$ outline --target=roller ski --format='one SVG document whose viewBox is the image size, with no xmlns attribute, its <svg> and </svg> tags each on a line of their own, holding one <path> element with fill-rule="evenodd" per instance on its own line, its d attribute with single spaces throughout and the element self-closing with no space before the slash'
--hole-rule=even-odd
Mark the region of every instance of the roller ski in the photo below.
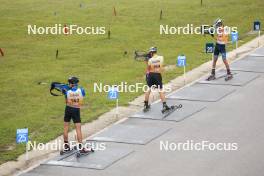
<svg viewBox="0 0 264 176">
<path fill-rule="evenodd" d="M 82 156 L 85 156 L 90 154 L 94 152 L 95 151 L 91 148 L 86 149 L 88 148 L 86 148 L 84 148 L 80 150 L 76 153 L 76 157 L 79 158 Z"/>
<path fill-rule="evenodd" d="M 70 153 L 74 150 L 76 150 L 76 147 L 72 148 L 70 148 L 69 144 L 64 144 L 64 149 L 60 151 L 60 155 L 62 155 Z"/>
<path fill-rule="evenodd" d="M 215 75 L 213 74 L 212 74 L 205 80 L 207 81 L 211 81 L 216 79 Z"/>
<path fill-rule="evenodd" d="M 168 107 L 170 106 L 165 105 L 163 108 L 161 112 L 163 113 L 161 114 L 165 114 L 170 113 L 176 110 L 177 109 L 182 108 L 182 104 L 178 104 L 180 105 L 175 105 Z"/>
<path fill-rule="evenodd" d="M 228 81 L 232 79 L 233 77 L 233 75 L 231 74 L 227 74 L 225 78 L 225 81 Z"/>
</svg>

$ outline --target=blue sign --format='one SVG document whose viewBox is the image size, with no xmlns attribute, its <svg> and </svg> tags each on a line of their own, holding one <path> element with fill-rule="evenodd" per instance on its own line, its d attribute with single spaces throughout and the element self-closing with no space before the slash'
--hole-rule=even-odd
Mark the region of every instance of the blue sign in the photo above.
<svg viewBox="0 0 264 176">
<path fill-rule="evenodd" d="M 16 136 L 16 143 L 19 143 L 17 144 L 22 143 L 27 143 L 28 141 L 28 129 L 26 128 L 24 129 L 17 129 Z"/>
<path fill-rule="evenodd" d="M 254 21 L 254 26 L 253 27 L 254 31 L 260 31 L 260 21 Z"/>
<path fill-rule="evenodd" d="M 213 53 L 214 51 L 214 43 L 206 43 L 205 49 L 206 53 Z"/>
<path fill-rule="evenodd" d="M 185 67 L 186 65 L 186 56 L 184 55 L 179 55 L 177 61 L 177 66 L 180 67 Z"/>
<path fill-rule="evenodd" d="M 119 95 L 117 88 L 113 88 L 109 90 L 111 91 L 108 92 L 108 99 L 113 100 L 118 99 Z"/>
<path fill-rule="evenodd" d="M 231 34 L 231 39 L 233 44 L 234 43 L 238 41 L 238 32 L 237 31 L 233 31 Z"/>
</svg>

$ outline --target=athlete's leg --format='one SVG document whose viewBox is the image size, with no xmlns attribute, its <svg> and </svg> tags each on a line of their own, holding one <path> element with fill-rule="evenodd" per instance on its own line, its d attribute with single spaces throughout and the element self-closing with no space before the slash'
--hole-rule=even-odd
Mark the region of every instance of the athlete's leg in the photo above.
<svg viewBox="0 0 264 176">
<path fill-rule="evenodd" d="M 145 94 L 144 106 L 144 110 L 148 110 L 150 108 L 149 103 L 149 98 L 151 91 L 150 87 L 149 89 Z"/>
<path fill-rule="evenodd" d="M 155 84 L 157 87 L 160 97 L 161 101 L 164 102 L 166 101 L 165 98 L 163 87 L 162 78 L 161 74 L 156 74 L 155 77 Z"/>
<path fill-rule="evenodd" d="M 215 54 L 212 65 L 212 70 L 215 70 L 216 69 L 216 65 L 218 58 L 217 54 L 216 56 Z M 214 73 L 215 75 L 215 72 Z"/>
<path fill-rule="evenodd" d="M 160 98 L 162 102 L 166 102 L 166 100 L 163 90 L 160 90 L 159 92 Z"/>
<path fill-rule="evenodd" d="M 148 86 L 148 90 L 145 92 L 144 107 L 146 109 L 150 108 L 149 107 L 149 102 L 148 104 L 149 100 L 149 97 L 151 92 L 151 88 L 153 84 L 152 81 L 153 83 L 152 79 L 151 74 L 146 74 L 146 82 Z"/>
<path fill-rule="evenodd" d="M 79 152 L 85 154 L 83 153 L 87 153 L 91 151 L 92 150 L 87 148 L 83 145 L 82 140 L 82 134 L 81 127 L 81 123 L 75 123 L 75 125 L 77 136 L 77 140 L 79 145 L 78 148 Z"/>
<path fill-rule="evenodd" d="M 77 136 L 77 140 L 79 144 L 79 149 L 83 148 L 82 147 L 82 138 L 81 125 L 80 110 L 79 108 L 75 108 L 74 107 L 73 112 L 72 118 L 75 126 Z"/>
<path fill-rule="evenodd" d="M 227 60 L 226 52 L 225 45 L 223 45 L 220 52 L 221 52 L 222 58 L 226 68 L 227 74 L 230 75 L 231 73 L 229 64 Z"/>
<path fill-rule="evenodd" d="M 214 60 L 213 58 L 212 66 L 211 75 L 215 75 L 215 71 L 218 58 L 218 55 L 214 55 Z"/>
<path fill-rule="evenodd" d="M 165 111 L 170 109 L 171 108 L 167 105 L 165 95 L 163 91 L 164 90 L 159 90 L 160 98 L 162 102 L 162 112 L 166 112 Z"/>
<path fill-rule="evenodd" d="M 226 67 L 227 73 L 227 74 L 231 74 L 230 67 L 228 61 L 226 59 L 224 60 L 223 61 Z"/>
<path fill-rule="evenodd" d="M 64 147 L 65 150 L 69 149 L 68 135 L 69 127 L 71 119 L 72 113 L 71 115 L 71 110 L 67 105 L 65 108 L 64 123 L 64 134 L 63 132 L 64 142 L 65 146 Z"/>
<path fill-rule="evenodd" d="M 159 90 L 160 100 L 161 98 L 163 110 L 169 110 L 170 109 L 166 102 L 165 94 L 164 94 L 163 90 Z"/>
<path fill-rule="evenodd" d="M 217 43 L 214 50 L 214 57 L 212 63 L 212 67 L 211 74 L 207 79 L 207 81 L 210 81 L 215 79 L 215 74 L 216 64 L 218 59 L 219 53 L 219 46 Z"/>
<path fill-rule="evenodd" d="M 145 94 L 145 102 L 148 102 L 149 100 L 149 98 L 151 91 L 150 87 L 149 89 Z"/>
<path fill-rule="evenodd" d="M 75 123 L 75 126 L 77 135 L 78 145 L 79 143 L 78 148 L 79 152 L 83 154 L 88 153 L 92 151 L 94 150 L 91 148 L 87 148 L 87 147 L 83 145 L 82 140 L 82 134 L 81 127 L 81 123 Z"/>
<path fill-rule="evenodd" d="M 64 143 L 68 143 L 68 138 L 69 124 L 71 123 L 67 122 L 64 122 L 64 136 L 63 134 L 64 139 Z"/>
<path fill-rule="evenodd" d="M 214 51 L 214 56 L 212 64 L 212 68 L 211 75 L 215 75 L 216 64 L 217 62 L 220 51 L 220 50 L 219 46 L 220 48 L 219 44 L 216 44 Z"/>
<path fill-rule="evenodd" d="M 78 143 L 82 143 L 82 136 L 81 127 L 81 123 L 75 123 L 76 132 L 77 136 L 77 139 Z"/>
<path fill-rule="evenodd" d="M 160 97 L 161 100 L 163 105 L 162 104 L 162 108 L 163 106 L 162 111 L 167 110 L 169 110 L 170 109 L 167 104 L 166 101 L 166 100 L 163 87 L 162 78 L 161 74 L 157 74 L 156 77 L 156 85 L 157 85 Z"/>
</svg>

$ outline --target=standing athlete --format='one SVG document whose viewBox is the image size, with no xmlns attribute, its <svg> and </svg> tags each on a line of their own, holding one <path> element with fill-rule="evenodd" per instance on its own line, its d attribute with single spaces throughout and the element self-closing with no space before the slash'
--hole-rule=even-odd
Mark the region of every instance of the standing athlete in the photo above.
<svg viewBox="0 0 264 176">
<path fill-rule="evenodd" d="M 153 87 L 158 88 L 160 96 L 160 98 L 163 104 L 163 107 L 162 112 L 164 112 L 171 109 L 166 103 L 165 96 L 163 90 L 162 77 L 161 73 L 163 70 L 163 64 L 164 60 L 163 56 L 161 56 L 157 55 L 157 48 L 155 47 L 151 47 L 149 51 L 150 57 L 151 57 L 147 62 L 146 81 L 149 88 L 149 90 L 145 93 L 144 110 L 144 111 L 148 111 L 150 108 L 150 106 L 148 102 L 149 100 L 149 96 Z"/>
<path fill-rule="evenodd" d="M 218 58 L 218 57 L 221 52 L 223 62 L 224 62 L 227 71 L 227 75 L 225 79 L 226 81 L 233 78 L 232 74 L 231 73 L 230 69 L 226 56 L 226 45 L 228 41 L 228 36 L 226 32 L 224 27 L 223 22 L 219 17 L 215 22 L 214 25 L 217 35 L 216 33 L 216 43 L 214 51 L 214 59 L 213 59 L 211 75 L 207 78 L 208 81 L 213 80 L 216 78 L 215 75 L 215 71 L 216 65 Z"/>
<path fill-rule="evenodd" d="M 68 80 L 69 85 L 65 85 L 59 84 L 54 86 L 60 90 L 65 95 L 66 103 L 64 119 L 64 136 L 63 134 L 64 139 L 63 152 L 66 152 L 71 150 L 69 143 L 68 138 L 69 127 L 71 119 L 72 119 L 76 129 L 78 144 L 78 149 L 80 153 L 87 153 L 91 151 L 93 149 L 87 149 L 83 147 L 82 141 L 81 122 L 80 113 L 80 109 L 82 105 L 84 96 L 85 96 L 85 92 L 83 88 L 78 86 L 79 79 L 76 77 L 70 77 Z"/>
</svg>

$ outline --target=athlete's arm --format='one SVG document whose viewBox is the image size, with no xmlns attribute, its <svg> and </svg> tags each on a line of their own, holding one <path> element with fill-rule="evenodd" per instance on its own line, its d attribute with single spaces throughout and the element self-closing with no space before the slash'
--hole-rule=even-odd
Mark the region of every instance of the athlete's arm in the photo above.
<svg viewBox="0 0 264 176">
<path fill-rule="evenodd" d="M 145 73 L 148 74 L 150 70 L 150 68 L 148 64 L 148 60 L 146 60 L 144 61 L 147 66 L 146 69 Z"/>
<path fill-rule="evenodd" d="M 160 65 L 160 72 L 162 73 L 164 70 L 163 63 L 164 65 L 164 58 L 165 57 L 161 56 Z"/>
<path fill-rule="evenodd" d="M 61 88 L 63 94 L 66 94 L 69 89 L 69 86 L 67 85 L 62 85 Z"/>
<path fill-rule="evenodd" d="M 151 70 L 151 59 L 149 59 L 147 63 L 147 71 L 150 72 Z"/>
</svg>

